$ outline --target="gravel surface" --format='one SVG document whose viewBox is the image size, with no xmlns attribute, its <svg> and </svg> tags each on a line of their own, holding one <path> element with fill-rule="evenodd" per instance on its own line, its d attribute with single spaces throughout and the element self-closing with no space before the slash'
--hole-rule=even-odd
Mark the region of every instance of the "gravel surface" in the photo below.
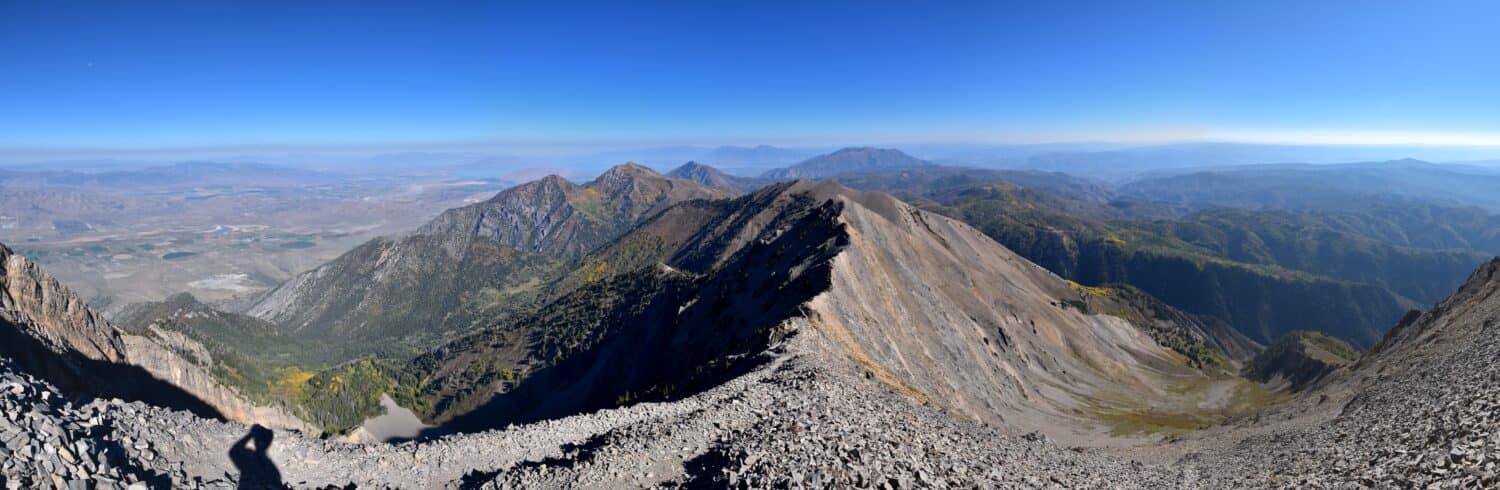
<svg viewBox="0 0 1500 490">
<path fill-rule="evenodd" d="M 264 456 L 280 480 L 299 488 L 344 487 L 352 482 L 361 488 L 556 488 L 687 487 L 691 488 L 836 487 L 883 488 L 939 487 L 973 483 L 986 487 L 1158 487 L 1180 481 L 1177 472 L 1133 464 L 1101 452 L 1064 449 L 1038 435 L 1013 436 L 912 403 L 900 395 L 872 390 L 874 384 L 823 369 L 801 357 L 777 356 L 762 368 L 709 391 L 676 402 L 639 405 L 502 430 L 396 445 L 357 445 L 309 438 L 276 430 Z M 244 473 L 256 466 L 232 461 L 228 452 L 252 431 L 243 425 L 203 420 L 183 412 L 112 400 L 73 406 L 42 382 L 17 372 L 7 362 L 0 366 L 4 412 L 27 425 L 7 424 L 0 432 L 7 458 L 2 477 L 13 488 L 74 484 L 97 488 L 125 488 L 137 482 L 186 488 L 224 488 L 265 475 Z M 1131 474 L 1130 482 L 1117 481 L 1119 474 Z"/>
</svg>

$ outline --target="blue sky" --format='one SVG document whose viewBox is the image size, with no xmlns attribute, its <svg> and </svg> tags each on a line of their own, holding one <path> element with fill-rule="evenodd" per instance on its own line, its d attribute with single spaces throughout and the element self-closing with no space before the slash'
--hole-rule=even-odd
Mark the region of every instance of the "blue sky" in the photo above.
<svg viewBox="0 0 1500 490">
<path fill-rule="evenodd" d="M 92 2 L 0 1 L 0 148 L 150 148 L 236 146 L 296 147 L 633 142 L 644 144 L 802 144 L 956 141 L 995 142 L 1221 140 L 1500 144 L 1500 2 L 816 2 L 623 2 L 619 5 L 491 2 Z"/>
</svg>

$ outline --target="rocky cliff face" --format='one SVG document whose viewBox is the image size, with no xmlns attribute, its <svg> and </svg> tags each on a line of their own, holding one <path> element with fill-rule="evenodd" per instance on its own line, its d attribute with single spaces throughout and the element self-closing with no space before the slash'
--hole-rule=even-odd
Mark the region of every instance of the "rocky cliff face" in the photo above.
<svg viewBox="0 0 1500 490">
<path fill-rule="evenodd" d="M 19 328 L 27 335 L 41 342 L 55 353 L 71 352 L 90 360 L 109 362 L 121 362 L 125 357 L 125 348 L 119 333 L 101 316 L 33 262 L 0 245 L 0 259 L 3 263 L 3 274 L 0 278 L 0 317 Z"/>
<path fill-rule="evenodd" d="M 5 293 L 0 299 L 0 334 L 5 341 L 0 347 L 0 354 L 13 358 L 24 367 L 77 394 L 111 396 L 144 400 L 159 404 L 189 409 L 204 415 L 287 428 L 305 428 L 301 421 L 276 408 L 256 406 L 216 381 L 205 369 L 210 363 L 202 346 L 180 335 L 136 335 L 124 332 L 103 319 L 72 292 L 30 261 L 0 245 L 0 256 L 5 268 L 0 278 Z"/>
</svg>

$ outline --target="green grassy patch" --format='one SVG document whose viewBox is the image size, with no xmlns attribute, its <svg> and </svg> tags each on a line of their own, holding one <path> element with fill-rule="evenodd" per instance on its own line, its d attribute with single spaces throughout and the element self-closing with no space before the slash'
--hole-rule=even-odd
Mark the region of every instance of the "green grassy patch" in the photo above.
<svg viewBox="0 0 1500 490">
<path fill-rule="evenodd" d="M 1079 414 L 1096 418 L 1105 424 L 1111 436 L 1122 437 L 1141 435 L 1178 435 L 1219 425 L 1231 419 L 1249 415 L 1291 399 L 1295 395 L 1289 391 L 1272 391 L 1259 384 L 1237 377 L 1218 376 L 1214 377 L 1197 377 L 1165 387 L 1169 400 L 1152 405 L 1140 399 L 1119 399 L 1094 402 Z M 1234 384 L 1227 395 L 1211 407 L 1199 407 L 1207 402 L 1211 391 L 1225 382 Z"/>
</svg>

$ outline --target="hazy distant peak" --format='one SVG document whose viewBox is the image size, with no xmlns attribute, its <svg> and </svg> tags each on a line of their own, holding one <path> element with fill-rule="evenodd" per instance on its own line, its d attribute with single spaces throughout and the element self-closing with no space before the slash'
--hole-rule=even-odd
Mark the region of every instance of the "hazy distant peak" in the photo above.
<svg viewBox="0 0 1500 490">
<path fill-rule="evenodd" d="M 776 170 L 767 173 L 766 177 L 778 179 L 813 178 L 825 178 L 844 174 L 880 170 L 928 166 L 933 164 L 896 149 L 885 149 L 870 147 L 847 147 L 831 153 L 814 157 L 788 168 Z"/>
<path fill-rule="evenodd" d="M 703 175 L 728 175 L 709 165 L 703 164 L 693 160 L 683 164 L 668 172 L 667 176 L 671 177 L 697 180 L 694 176 Z"/>
<path fill-rule="evenodd" d="M 633 174 L 638 175 L 642 174 L 649 175 L 660 175 L 658 172 L 633 161 L 627 161 L 627 162 L 614 166 L 607 170 L 603 175 L 618 174 Z"/>
<path fill-rule="evenodd" d="M 1408 157 L 1406 158 L 1391 160 L 1386 162 L 1387 165 L 1396 166 L 1432 166 L 1436 165 L 1430 162 Z"/>
<path fill-rule="evenodd" d="M 760 179 L 748 178 L 732 176 L 712 166 L 703 164 L 694 160 L 686 163 L 668 172 L 668 177 L 692 181 L 709 187 L 746 192 L 752 191 L 767 183 Z"/>
</svg>

